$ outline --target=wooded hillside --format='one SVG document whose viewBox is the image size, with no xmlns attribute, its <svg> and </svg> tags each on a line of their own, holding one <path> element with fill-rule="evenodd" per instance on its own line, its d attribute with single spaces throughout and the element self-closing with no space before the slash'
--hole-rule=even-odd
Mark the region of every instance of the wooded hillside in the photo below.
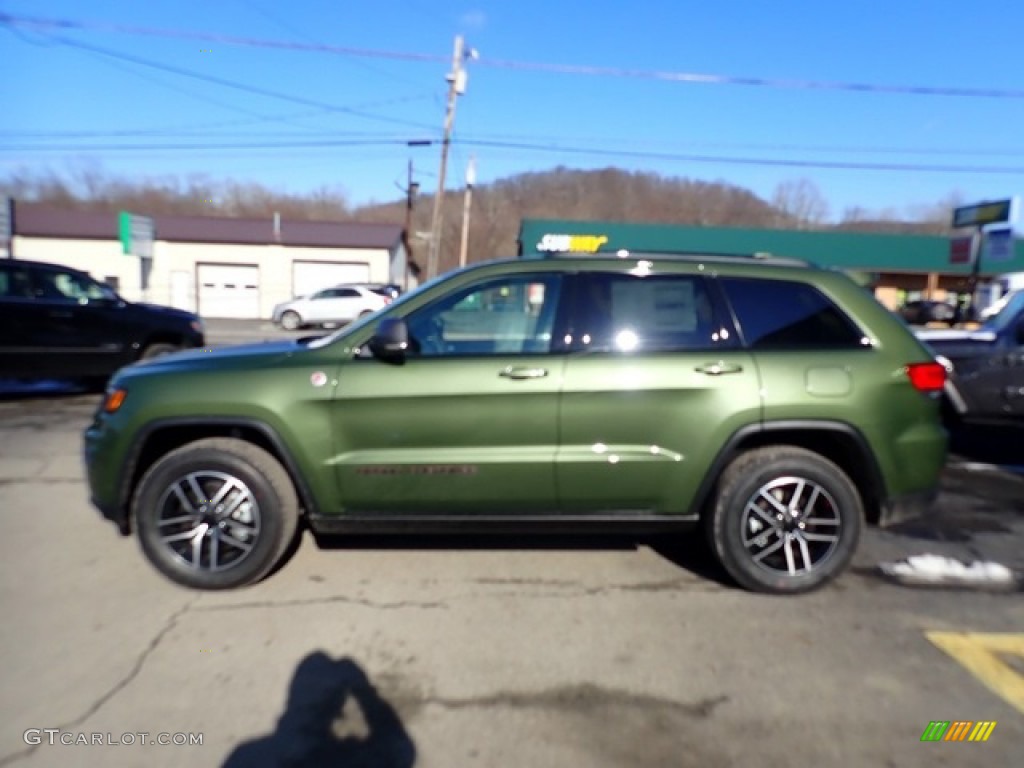
<svg viewBox="0 0 1024 768">
<path fill-rule="evenodd" d="M 812 181 L 798 180 L 779 185 L 769 202 L 725 181 L 707 182 L 611 168 L 585 171 L 558 167 L 550 171 L 521 174 L 473 188 L 469 233 L 468 261 L 515 255 L 519 223 L 524 218 L 552 218 L 728 227 L 752 227 L 917 233 L 944 233 L 947 229 L 950 211 L 960 201 L 951 198 L 914 212 L 908 221 L 886 212 L 870 214 L 862 209 L 845 210 L 838 224 L 829 223 L 828 205 Z M 406 200 L 352 208 L 342 188 L 324 187 L 305 194 L 283 194 L 262 185 L 198 177 L 128 180 L 88 169 L 67 174 L 15 172 L 0 180 L 0 193 L 22 201 L 42 202 L 77 210 L 129 210 L 148 215 L 181 214 L 268 218 L 278 211 L 284 219 L 351 220 L 404 224 Z M 464 190 L 454 190 L 445 194 L 440 268 L 442 272 L 457 264 L 463 218 Z M 420 194 L 414 202 L 410 237 L 415 258 L 424 265 L 434 200 L 433 194 Z"/>
</svg>

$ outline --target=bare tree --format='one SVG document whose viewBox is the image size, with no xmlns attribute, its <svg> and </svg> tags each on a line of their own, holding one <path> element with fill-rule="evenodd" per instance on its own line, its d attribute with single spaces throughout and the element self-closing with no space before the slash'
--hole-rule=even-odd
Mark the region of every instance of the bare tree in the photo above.
<svg viewBox="0 0 1024 768">
<path fill-rule="evenodd" d="M 829 214 L 829 206 L 817 185 L 809 179 L 799 179 L 783 182 L 777 185 L 772 197 L 772 203 L 778 212 L 777 224 L 803 230 L 817 228 L 824 224 Z"/>
<path fill-rule="evenodd" d="M 965 198 L 962 193 L 955 191 L 935 203 L 927 205 L 918 205 L 909 209 L 909 218 L 914 221 L 919 222 L 929 231 L 938 234 L 947 234 L 951 229 L 951 222 L 953 210 L 958 207 L 965 205 Z"/>
</svg>

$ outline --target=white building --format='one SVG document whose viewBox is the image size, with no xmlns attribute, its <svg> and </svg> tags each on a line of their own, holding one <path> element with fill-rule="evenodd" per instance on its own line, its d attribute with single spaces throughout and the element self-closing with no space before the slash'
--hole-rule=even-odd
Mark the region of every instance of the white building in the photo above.
<svg viewBox="0 0 1024 768">
<path fill-rule="evenodd" d="M 151 261 L 123 253 L 117 214 L 63 210 L 39 204 L 17 203 L 13 222 L 12 255 L 16 258 L 60 264 L 86 271 L 113 286 L 126 300 L 154 302 L 196 312 L 207 318 L 269 318 L 274 304 L 335 284 L 347 282 L 393 283 L 408 288 L 415 286 L 418 267 L 409 263 L 401 225 L 314 221 L 186 216 L 153 216 L 155 234 Z"/>
</svg>

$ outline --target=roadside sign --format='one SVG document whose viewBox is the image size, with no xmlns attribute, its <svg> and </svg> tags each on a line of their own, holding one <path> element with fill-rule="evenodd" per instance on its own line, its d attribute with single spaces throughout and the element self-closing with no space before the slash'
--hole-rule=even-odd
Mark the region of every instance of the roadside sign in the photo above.
<svg viewBox="0 0 1024 768">
<path fill-rule="evenodd" d="M 973 262 L 975 248 L 974 245 L 976 239 L 974 235 L 955 237 L 950 240 L 950 256 L 949 260 L 951 264 L 967 264 Z"/>
<path fill-rule="evenodd" d="M 138 256 L 144 259 L 152 259 L 153 249 L 153 242 L 155 233 L 154 224 L 152 218 L 135 215 L 122 211 L 119 215 L 119 233 L 124 253 Z"/>
<path fill-rule="evenodd" d="M 1009 228 L 1003 228 L 986 231 L 983 236 L 983 258 L 987 261 L 1008 261 L 1012 259 L 1014 254 L 1014 247 L 1013 230 Z"/>
<path fill-rule="evenodd" d="M 987 202 L 961 207 L 954 209 L 952 223 L 953 228 L 960 228 L 1006 222 L 1010 221 L 1012 204 L 1011 199 Z"/>
</svg>

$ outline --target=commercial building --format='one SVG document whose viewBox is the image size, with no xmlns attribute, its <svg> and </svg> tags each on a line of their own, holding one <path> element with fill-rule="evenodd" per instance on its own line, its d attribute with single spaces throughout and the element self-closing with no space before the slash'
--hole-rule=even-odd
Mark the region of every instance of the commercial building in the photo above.
<svg viewBox="0 0 1024 768">
<path fill-rule="evenodd" d="M 942 236 L 816 231 L 700 227 L 593 221 L 525 219 L 521 222 L 518 247 L 520 256 L 527 257 L 559 252 L 594 253 L 614 253 L 621 250 L 669 253 L 676 252 L 733 254 L 768 253 L 807 260 L 827 268 L 836 268 L 859 274 L 872 285 L 879 300 L 893 310 L 911 293 L 942 301 L 949 292 L 968 293 L 972 269 L 971 261 L 963 257 L 956 240 Z M 1007 273 L 1024 271 L 1024 241 L 1011 238 L 998 248 L 982 247 L 978 275 L 983 280 Z"/>
<path fill-rule="evenodd" d="M 56 263 L 80 269 L 111 285 L 128 300 L 153 302 L 196 312 L 205 317 L 242 318 L 269 318 L 274 304 L 335 284 L 346 282 L 376 282 L 415 286 L 418 268 L 410 263 L 403 230 L 400 225 L 282 219 L 276 216 L 263 219 L 160 215 L 152 218 L 154 234 L 150 259 L 123 252 L 118 213 L 63 210 L 41 204 L 17 203 L 13 219 L 10 253 L 16 258 Z"/>
</svg>

